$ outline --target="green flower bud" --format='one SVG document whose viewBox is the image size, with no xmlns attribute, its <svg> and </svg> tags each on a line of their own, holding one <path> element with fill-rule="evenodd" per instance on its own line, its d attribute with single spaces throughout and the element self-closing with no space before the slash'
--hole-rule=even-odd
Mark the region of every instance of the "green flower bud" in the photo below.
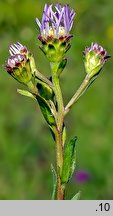
<svg viewBox="0 0 113 216">
<path fill-rule="evenodd" d="M 92 43 L 91 46 L 92 47 L 89 47 L 85 48 L 85 51 L 83 51 L 84 60 L 85 70 L 86 68 L 86 73 L 91 77 L 92 77 L 99 73 L 103 66 L 104 66 L 105 62 L 107 62 L 108 58 L 110 58 L 110 56 L 107 56 L 107 51 L 103 49 L 104 48 L 96 43 Z"/>
<path fill-rule="evenodd" d="M 6 67 L 7 72 L 19 82 L 25 84 L 29 83 L 30 82 L 32 78 L 32 74 L 34 73 L 35 68 L 35 64 L 34 59 L 32 55 L 27 49 L 26 47 L 22 45 L 18 42 L 15 44 L 10 46 L 9 50 L 10 54 L 10 58 L 9 56 Z"/>
</svg>

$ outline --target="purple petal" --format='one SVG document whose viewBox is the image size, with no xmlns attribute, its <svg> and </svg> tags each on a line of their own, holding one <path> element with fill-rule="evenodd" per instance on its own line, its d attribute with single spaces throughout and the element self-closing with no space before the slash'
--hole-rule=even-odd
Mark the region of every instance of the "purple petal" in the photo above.
<svg viewBox="0 0 113 216">
<path fill-rule="evenodd" d="M 36 22 L 38 25 L 41 30 L 41 24 L 38 18 L 36 18 Z"/>
<path fill-rule="evenodd" d="M 40 24 L 40 22 L 37 18 L 36 21 L 40 29 L 42 36 L 43 38 L 43 30 L 45 35 L 45 36 L 49 36 L 49 29 L 52 28 L 55 35 L 53 36 L 56 37 L 60 37 L 60 27 L 63 27 L 64 29 L 64 34 L 68 36 L 69 33 L 71 29 L 73 24 L 73 20 L 76 13 L 75 12 L 73 8 L 71 11 L 69 5 L 66 5 L 62 6 L 62 5 L 57 3 L 54 7 L 55 8 L 55 12 L 53 9 L 53 5 L 51 4 L 49 5 L 45 4 L 45 5 L 42 18 L 42 22 Z"/>
</svg>

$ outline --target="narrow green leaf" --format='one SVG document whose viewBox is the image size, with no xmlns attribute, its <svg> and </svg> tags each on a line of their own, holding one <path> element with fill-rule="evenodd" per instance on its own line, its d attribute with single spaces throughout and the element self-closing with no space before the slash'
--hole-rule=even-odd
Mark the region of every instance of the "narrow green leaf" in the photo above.
<svg viewBox="0 0 113 216">
<path fill-rule="evenodd" d="M 52 135 L 54 141 L 55 141 L 55 137 L 53 124 L 51 127 L 49 124 L 49 128 Z"/>
<path fill-rule="evenodd" d="M 75 155 L 76 149 L 76 144 L 75 146 L 77 138 L 78 137 L 74 137 L 74 138 L 70 140 L 70 142 L 65 145 L 64 150 L 64 158 L 62 171 L 61 176 L 61 180 L 62 184 L 63 184 L 67 183 L 70 179 L 70 177 L 71 177 L 75 167 L 75 163 L 76 159 Z"/>
<path fill-rule="evenodd" d="M 38 102 L 43 115 L 48 124 L 52 126 L 53 125 L 55 125 L 55 120 L 53 115 L 52 115 L 50 107 L 48 103 L 45 99 L 38 95 L 36 95 L 37 100 Z"/>
<path fill-rule="evenodd" d="M 25 96 L 32 98 L 36 100 L 36 99 L 33 94 L 28 91 L 19 89 L 17 89 L 17 92 L 22 95 Z"/>
<path fill-rule="evenodd" d="M 70 180 L 74 172 L 76 165 L 76 144 L 75 146 L 73 150 L 72 159 L 70 169 L 70 178 L 69 176 Z M 75 142 L 76 143 L 77 137 L 74 139 L 76 139 Z"/>
<path fill-rule="evenodd" d="M 71 200 L 79 200 L 80 199 L 81 191 L 80 191 L 76 194 L 75 195 Z"/>
<path fill-rule="evenodd" d="M 51 163 L 51 168 L 53 179 L 53 187 L 52 198 L 50 199 L 54 200 L 55 198 L 56 193 L 57 179 L 57 175 L 53 165 Z"/>
<path fill-rule="evenodd" d="M 37 79 L 37 87 L 39 92 L 41 96 L 45 98 L 46 100 L 50 100 L 53 99 L 54 95 L 53 90 L 45 83 Z"/>
<path fill-rule="evenodd" d="M 64 69 L 67 63 L 67 59 L 63 59 L 59 65 L 57 73 L 59 74 L 57 75 L 60 75 Z"/>
<path fill-rule="evenodd" d="M 62 139 L 63 145 L 64 146 L 66 139 L 66 128 L 64 124 L 62 135 Z"/>
</svg>

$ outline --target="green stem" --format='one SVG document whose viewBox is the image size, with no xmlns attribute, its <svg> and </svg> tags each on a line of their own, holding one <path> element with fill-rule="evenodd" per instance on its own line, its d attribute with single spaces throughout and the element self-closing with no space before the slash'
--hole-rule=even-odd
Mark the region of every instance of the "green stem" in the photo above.
<svg viewBox="0 0 113 216">
<path fill-rule="evenodd" d="M 82 83 L 74 95 L 66 106 L 65 109 L 65 115 L 68 113 L 73 104 L 77 103 L 76 102 L 79 98 L 85 91 L 88 87 L 90 83 L 91 78 L 87 75 L 86 76 Z"/>
<path fill-rule="evenodd" d="M 62 139 L 62 133 L 59 132 L 57 128 L 54 129 L 55 134 L 56 148 L 56 158 L 57 174 L 57 200 L 63 200 L 64 198 L 64 189 L 61 184 L 60 174 L 61 174 L 63 162 L 63 154 Z"/>
<path fill-rule="evenodd" d="M 34 71 L 34 72 L 37 79 L 39 79 L 47 84 L 53 89 L 53 85 L 51 81 L 45 76 L 37 70 Z"/>
<path fill-rule="evenodd" d="M 62 94 L 60 86 L 58 74 L 57 74 L 59 63 L 51 63 L 52 77 L 53 86 L 55 95 L 58 108 L 57 115 L 57 125 L 54 129 L 55 134 L 56 148 L 56 155 L 57 173 L 57 199 L 59 200 L 63 200 L 64 198 L 64 189 L 61 184 L 61 182 L 60 175 L 62 171 L 63 159 L 63 146 L 62 133 L 63 129 L 64 115 L 64 108 Z"/>
<path fill-rule="evenodd" d="M 52 77 L 53 86 L 55 94 L 58 107 L 57 123 L 58 129 L 61 133 L 62 132 L 62 128 L 64 119 L 64 108 L 62 94 L 60 86 L 59 79 L 57 72 L 59 64 L 57 63 L 51 63 Z"/>
</svg>

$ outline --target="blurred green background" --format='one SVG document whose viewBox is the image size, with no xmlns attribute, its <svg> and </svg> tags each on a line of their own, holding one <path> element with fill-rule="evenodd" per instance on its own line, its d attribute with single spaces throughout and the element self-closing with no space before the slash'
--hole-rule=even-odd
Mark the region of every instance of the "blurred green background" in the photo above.
<svg viewBox="0 0 113 216">
<path fill-rule="evenodd" d="M 50 70 L 48 61 L 38 47 L 40 43 L 37 39 L 38 32 L 38 28 L 35 22 L 36 17 L 41 18 L 43 8 L 45 3 L 56 3 L 56 1 L 32 0 L 0 0 L 0 89 L 0 199 L 50 199 L 52 190 L 52 177 L 50 169 L 50 165 L 55 162 L 54 150 L 55 146 L 47 126 L 35 101 L 17 94 L 16 88 L 25 88 L 19 84 L 8 75 L 4 69 L 4 65 L 8 57 L 8 46 L 12 43 L 18 41 L 27 46 L 33 53 L 37 62 L 38 69 L 48 76 Z M 113 199 L 113 109 L 113 61 L 111 58 L 97 79 L 72 110 L 68 116 L 66 121 L 66 125 L 68 129 L 68 138 L 78 135 L 77 158 L 77 163 L 76 172 L 79 170 L 87 170 L 91 177 L 88 182 L 81 184 L 77 183 L 74 177 L 67 190 L 67 199 L 70 199 L 78 190 L 82 190 L 81 199 Z M 66 1 L 60 0 L 59 3 L 68 3 L 78 12 L 74 22 L 73 31 L 74 37 L 72 41 L 72 47 L 67 55 L 68 59 L 68 63 L 67 67 L 63 73 L 61 79 L 65 104 L 66 104 L 82 81 L 85 75 L 84 67 L 82 59 L 82 52 L 85 46 L 89 46 L 92 41 L 96 41 L 102 45 L 108 50 L 108 54 L 112 56 L 113 50 L 113 0 L 99 0 L 68 0 Z"/>
</svg>

